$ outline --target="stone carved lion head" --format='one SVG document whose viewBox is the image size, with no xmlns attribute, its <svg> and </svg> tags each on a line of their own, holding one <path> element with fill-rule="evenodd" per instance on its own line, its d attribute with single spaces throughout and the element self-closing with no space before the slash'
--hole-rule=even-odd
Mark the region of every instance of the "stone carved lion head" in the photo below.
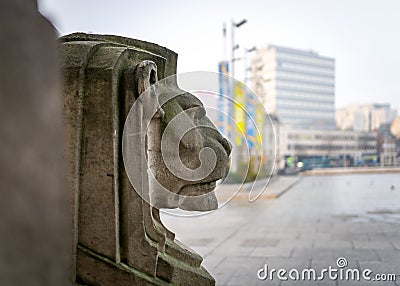
<svg viewBox="0 0 400 286">
<path fill-rule="evenodd" d="M 139 96 L 131 110 L 124 127 L 124 139 L 132 142 L 123 145 L 132 147 L 125 147 L 124 160 L 128 175 L 136 190 L 142 189 L 141 195 L 153 206 L 157 208 L 178 208 L 191 211 L 206 211 L 218 209 L 218 202 L 214 192 L 217 181 L 225 176 L 231 150 L 231 145 L 219 132 L 207 116 L 205 109 L 201 101 L 191 93 L 181 90 L 177 85 L 175 76 L 156 82 L 156 65 L 150 61 L 144 61 L 137 66 L 135 72 Z M 136 178 L 145 171 L 148 181 L 148 194 L 146 188 L 146 180 Z M 138 157 L 145 158 L 141 165 L 132 158 Z M 141 143 L 144 151 L 139 153 L 137 143 Z M 134 134 L 141 134 L 141 139 L 133 140 Z M 141 182 L 142 186 L 138 186 Z"/>
</svg>

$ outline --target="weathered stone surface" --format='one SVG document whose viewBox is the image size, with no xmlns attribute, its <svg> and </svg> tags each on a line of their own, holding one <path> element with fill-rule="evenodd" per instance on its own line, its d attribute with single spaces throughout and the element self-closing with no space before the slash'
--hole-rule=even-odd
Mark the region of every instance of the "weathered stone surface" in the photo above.
<svg viewBox="0 0 400 286">
<path fill-rule="evenodd" d="M 117 286 L 136 285 L 141 285 L 145 286 L 150 285 L 169 285 L 167 282 L 155 277 L 149 276 L 139 271 L 125 265 L 116 263 L 113 261 L 89 251 L 81 247 L 78 250 L 78 255 L 77 266 L 81 273 L 77 279 L 77 284 L 90 285 L 113 285 Z"/>
<path fill-rule="evenodd" d="M 174 285 L 200 285 L 198 286 L 214 285 L 215 283 L 214 279 L 210 275 L 203 267 L 196 268 L 190 267 L 178 260 L 166 255 L 160 254 L 158 258 L 157 276 L 164 280 L 165 280 Z"/>
<path fill-rule="evenodd" d="M 174 240 L 174 234 L 167 230 L 160 221 L 159 210 L 149 205 L 153 185 L 149 179 L 148 164 L 154 161 L 150 150 L 159 150 L 160 140 L 156 140 L 162 131 L 160 122 L 166 117 L 161 113 L 154 117 L 148 116 L 149 108 L 142 100 L 131 127 L 138 132 L 148 127 L 142 121 L 146 118 L 151 121 L 147 137 L 134 139 L 128 142 L 122 140 L 123 127 L 129 112 L 141 93 L 156 81 L 175 73 L 177 55 L 165 48 L 150 43 L 114 36 L 73 34 L 61 38 L 59 47 L 64 76 L 64 116 L 67 134 L 66 161 L 72 212 L 76 282 L 91 285 L 162 285 L 169 283 L 176 285 L 214 285 L 215 281 L 201 265 L 202 258 Z M 209 134 L 206 132 L 200 135 L 205 137 L 208 147 L 215 147 L 217 156 L 221 156 L 218 167 L 213 174 L 213 180 L 220 176 L 220 166 L 224 165 L 230 152 L 229 144 L 223 141 L 218 133 Z M 199 101 L 190 94 L 186 94 L 175 102 L 185 111 L 187 104 Z M 140 183 L 133 187 L 124 168 L 135 167 L 134 177 Z M 133 160 L 122 162 L 122 146 L 132 149 Z M 195 158 L 196 154 L 192 149 L 200 146 L 194 145 L 190 151 L 186 151 L 186 162 L 190 162 L 189 157 Z M 159 164 L 153 171 L 157 175 L 163 164 Z M 187 209 L 196 209 L 196 204 L 186 204 Z M 175 190 L 178 185 L 165 182 Z M 191 196 L 190 186 L 185 194 Z M 182 202 L 179 207 L 185 206 Z"/>
<path fill-rule="evenodd" d="M 54 28 L 37 12 L 36 1 L 16 0 L 1 0 L 0 5 L 0 129 L 0 180 L 2 189 L 0 203 L 0 285 L 70 285 L 70 226 L 68 212 L 68 199 L 65 187 L 65 179 L 63 159 L 63 146 L 61 92 L 59 81 L 59 68 L 57 60 L 56 35 Z"/>
<path fill-rule="evenodd" d="M 205 114 L 205 110 L 201 102 L 192 94 L 169 86 L 168 82 L 162 81 L 154 85 L 155 92 L 160 98 L 160 104 L 164 115 L 158 122 L 154 119 L 150 124 L 150 129 L 148 137 L 149 145 L 148 158 L 150 170 L 153 176 L 150 180 L 151 185 L 150 192 L 150 199 L 153 206 L 160 208 L 179 208 L 191 211 L 207 211 L 216 209 L 219 205 L 213 191 L 215 187 L 215 182 L 223 177 L 230 152 L 230 146 L 227 140 L 222 137 Z M 146 93 L 141 96 L 148 96 Z"/>
<path fill-rule="evenodd" d="M 120 256 L 127 257 L 126 252 L 120 253 L 120 248 L 129 253 L 138 253 L 137 249 L 143 249 L 146 257 L 152 257 L 151 250 L 145 250 L 140 241 L 146 238 L 142 230 L 141 238 L 134 241 L 138 248 L 126 247 L 132 239 L 127 239 L 142 229 L 142 201 L 140 197 L 128 199 L 132 196 L 138 196 L 133 189 L 124 189 L 124 177 L 120 178 L 120 170 L 123 166 L 119 156 L 119 103 L 120 99 L 119 90 L 119 82 L 123 69 L 144 57 L 158 57 L 145 52 L 128 50 L 125 46 L 118 46 L 113 50 L 108 43 L 99 41 L 89 42 L 85 40 L 68 42 L 77 35 L 63 38 L 60 48 L 65 78 L 65 102 L 73 106 L 65 108 L 64 113 L 67 130 L 71 130 L 70 134 L 77 134 L 70 137 L 69 146 L 77 146 L 72 149 L 67 150 L 67 158 L 71 158 L 69 178 L 72 183 L 70 191 L 74 200 L 75 234 L 75 245 L 79 243 L 116 261 L 120 261 Z M 150 272 L 155 272 L 155 258 L 149 270 L 139 266 L 147 260 L 143 259 L 137 254 L 139 269 Z M 76 63 L 80 64 L 80 70 L 77 74 Z M 139 220 L 127 219 L 136 217 L 138 211 Z M 79 60 L 69 61 L 71 57 Z M 124 243 L 120 247 L 120 238 Z M 75 94 L 81 95 L 78 99 Z M 120 198 L 122 207 L 120 211 Z M 124 236 L 119 237 L 120 233 Z"/>
</svg>

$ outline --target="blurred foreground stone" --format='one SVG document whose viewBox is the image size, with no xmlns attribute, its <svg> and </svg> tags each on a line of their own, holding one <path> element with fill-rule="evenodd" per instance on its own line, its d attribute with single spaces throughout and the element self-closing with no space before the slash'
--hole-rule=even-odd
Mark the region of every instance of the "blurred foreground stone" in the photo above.
<svg viewBox="0 0 400 286">
<path fill-rule="evenodd" d="M 56 44 L 56 33 L 51 24 L 38 13 L 35 1 L 17 0 L 1 0 L 0 5 L 0 126 L 0 172 L 1 190 L 0 209 L 0 285 L 69 285 L 70 255 L 70 225 L 68 219 L 68 201 L 65 185 L 63 154 L 62 110 Z"/>
</svg>

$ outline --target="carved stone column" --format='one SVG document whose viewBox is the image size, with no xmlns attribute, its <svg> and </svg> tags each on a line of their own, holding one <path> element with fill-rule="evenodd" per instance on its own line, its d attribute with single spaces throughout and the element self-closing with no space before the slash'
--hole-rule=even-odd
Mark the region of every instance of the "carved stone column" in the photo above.
<svg viewBox="0 0 400 286">
<path fill-rule="evenodd" d="M 70 200 L 70 207 L 73 220 L 73 252 L 75 273 L 73 278 L 77 284 L 96 285 L 214 285 L 215 281 L 201 265 L 202 258 L 191 250 L 174 239 L 174 234 L 164 228 L 160 220 L 159 210 L 150 206 L 133 188 L 124 169 L 122 158 L 122 135 L 125 119 L 132 105 L 138 97 L 141 90 L 155 81 L 176 73 L 177 55 L 172 51 L 151 43 L 121 37 L 86 34 L 79 33 L 62 37 L 58 43 L 64 76 L 64 115 L 67 146 L 65 153 Z M 149 82 L 138 81 L 137 71 L 143 61 L 150 61 L 155 64 L 147 67 Z M 142 186 L 149 183 L 143 178 Z"/>
</svg>

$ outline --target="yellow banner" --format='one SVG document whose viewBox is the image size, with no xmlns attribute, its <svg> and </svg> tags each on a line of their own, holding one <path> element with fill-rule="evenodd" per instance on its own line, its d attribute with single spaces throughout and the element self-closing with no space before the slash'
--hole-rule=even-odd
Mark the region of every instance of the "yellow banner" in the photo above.
<svg viewBox="0 0 400 286">
<path fill-rule="evenodd" d="M 242 143 L 242 138 L 244 138 L 246 116 L 245 109 L 245 102 L 246 100 L 245 95 L 243 89 L 243 83 L 236 81 L 235 80 L 234 87 L 234 119 L 236 127 L 235 130 L 235 141 L 236 145 L 241 145 Z"/>
<path fill-rule="evenodd" d="M 255 119 L 257 127 L 256 136 L 256 144 L 260 146 L 262 141 L 264 118 L 263 106 L 262 103 L 259 102 L 256 107 L 256 116 L 255 114 L 256 119 Z"/>
</svg>

